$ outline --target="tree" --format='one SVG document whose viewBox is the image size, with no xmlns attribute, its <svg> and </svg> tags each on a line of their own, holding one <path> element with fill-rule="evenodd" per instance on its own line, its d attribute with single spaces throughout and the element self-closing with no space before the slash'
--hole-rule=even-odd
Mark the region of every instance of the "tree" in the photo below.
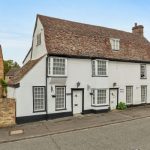
<svg viewBox="0 0 150 150">
<path fill-rule="evenodd" d="M 15 68 L 20 68 L 19 64 L 16 62 L 12 60 L 4 60 L 4 75 L 6 75 L 10 69 Z"/>
</svg>

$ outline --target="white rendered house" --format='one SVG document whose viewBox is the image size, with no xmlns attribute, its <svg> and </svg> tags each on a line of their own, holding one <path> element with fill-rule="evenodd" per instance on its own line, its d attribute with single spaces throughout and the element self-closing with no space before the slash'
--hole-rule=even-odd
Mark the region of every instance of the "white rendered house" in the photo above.
<svg viewBox="0 0 150 150">
<path fill-rule="evenodd" d="M 24 65 L 11 82 L 8 89 L 8 97 L 12 97 L 16 99 L 16 117 L 18 123 L 69 116 L 80 113 L 85 114 L 85 113 L 106 111 L 116 109 L 116 107 L 119 102 L 123 102 L 129 105 L 137 105 L 150 103 L 150 44 L 143 34 L 143 26 L 135 24 L 135 25 L 132 29 L 132 33 L 122 31 L 103 27 L 84 24 L 58 19 L 39 15 L 37 16 L 35 28 L 33 35 L 33 40 L 32 47 L 23 61 Z"/>
</svg>

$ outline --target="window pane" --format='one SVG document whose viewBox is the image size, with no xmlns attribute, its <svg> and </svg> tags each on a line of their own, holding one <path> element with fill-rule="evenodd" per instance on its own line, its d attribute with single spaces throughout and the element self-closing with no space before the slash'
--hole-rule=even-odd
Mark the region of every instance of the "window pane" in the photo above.
<svg viewBox="0 0 150 150">
<path fill-rule="evenodd" d="M 126 89 L 126 103 L 128 104 L 132 104 L 133 98 L 133 87 L 131 86 L 127 86 Z"/>
<path fill-rule="evenodd" d="M 118 39 L 111 39 L 110 41 L 112 49 L 113 50 L 119 50 L 120 48 L 120 40 Z"/>
<path fill-rule="evenodd" d="M 97 70 L 98 74 L 98 75 L 102 75 L 102 76 L 106 75 L 106 61 L 103 61 L 97 60 L 97 65 L 98 69 L 97 67 L 98 72 Z"/>
<path fill-rule="evenodd" d="M 65 59 L 63 58 L 53 58 L 53 75 L 65 75 Z"/>
<path fill-rule="evenodd" d="M 106 102 L 106 90 L 97 90 L 97 104 L 105 104 Z"/>
<path fill-rule="evenodd" d="M 92 75 L 95 75 L 95 61 L 92 61 Z"/>
<path fill-rule="evenodd" d="M 141 86 L 141 102 L 144 103 L 147 101 L 147 86 Z"/>
<path fill-rule="evenodd" d="M 45 110 L 45 88 L 43 87 L 34 87 L 34 111 L 40 111 Z"/>
<path fill-rule="evenodd" d="M 65 87 L 56 87 L 56 109 L 64 109 L 65 107 Z"/>
<path fill-rule="evenodd" d="M 93 90 L 93 104 L 95 104 L 95 90 Z"/>
<path fill-rule="evenodd" d="M 146 78 L 146 64 L 142 64 L 141 67 L 141 78 Z"/>
<path fill-rule="evenodd" d="M 51 75 L 51 58 L 49 56 L 48 61 L 48 75 Z"/>
<path fill-rule="evenodd" d="M 41 33 L 39 34 L 37 34 L 37 46 L 41 44 Z"/>
</svg>

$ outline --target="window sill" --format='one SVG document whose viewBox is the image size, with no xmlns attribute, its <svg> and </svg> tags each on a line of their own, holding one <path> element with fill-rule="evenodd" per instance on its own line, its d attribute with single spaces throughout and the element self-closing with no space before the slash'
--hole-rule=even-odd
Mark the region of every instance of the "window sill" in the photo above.
<svg viewBox="0 0 150 150">
<path fill-rule="evenodd" d="M 103 76 L 98 75 L 100 76 L 96 75 L 92 75 L 92 77 L 109 77 L 107 75 Z"/>
<path fill-rule="evenodd" d="M 46 110 L 42 110 L 36 111 L 33 110 L 33 113 L 45 112 L 46 112 Z"/>
<path fill-rule="evenodd" d="M 93 107 L 101 107 L 110 106 L 108 105 L 105 104 L 101 105 L 90 105 Z"/>
<path fill-rule="evenodd" d="M 120 50 L 121 49 L 112 49 L 112 51 L 116 52 Z"/>
<path fill-rule="evenodd" d="M 48 77 L 55 78 L 67 78 L 67 76 L 61 76 L 55 75 L 57 76 L 48 75 Z"/>
<path fill-rule="evenodd" d="M 129 103 L 125 105 L 130 106 L 134 104 L 130 103 L 129 105 Z"/>
<path fill-rule="evenodd" d="M 55 111 L 59 111 L 68 110 L 65 108 L 61 109 L 55 109 Z"/>
<path fill-rule="evenodd" d="M 139 79 L 148 79 L 146 78 L 140 77 L 142 78 Z"/>
</svg>

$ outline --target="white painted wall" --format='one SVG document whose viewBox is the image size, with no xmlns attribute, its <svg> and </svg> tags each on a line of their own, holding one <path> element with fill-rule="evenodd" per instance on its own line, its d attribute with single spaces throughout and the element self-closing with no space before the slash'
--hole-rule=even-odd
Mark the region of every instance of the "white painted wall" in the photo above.
<svg viewBox="0 0 150 150">
<path fill-rule="evenodd" d="M 45 54 L 47 54 L 46 46 L 45 45 L 45 41 L 44 30 L 43 25 L 42 25 L 40 20 L 38 18 L 37 21 L 37 25 L 35 29 L 35 32 L 33 36 L 33 41 L 32 54 L 32 58 L 33 60 L 38 58 L 44 55 Z M 41 34 L 41 44 L 37 46 L 37 36 L 40 32 Z"/>
<path fill-rule="evenodd" d="M 8 90 L 7 97 L 10 98 L 16 98 L 16 89 L 12 87 L 7 87 L 7 92 Z"/>
<path fill-rule="evenodd" d="M 79 81 L 81 84 L 79 88 L 84 88 L 84 95 L 85 99 L 84 108 L 85 110 L 92 109 L 105 109 L 109 107 L 92 107 L 91 104 L 91 96 L 90 94 L 91 90 L 87 90 L 88 85 L 90 85 L 91 89 L 94 88 L 103 88 L 107 89 L 107 103 L 109 106 L 109 88 L 119 88 L 119 102 L 125 102 L 126 104 L 126 86 L 133 86 L 133 104 L 140 104 L 141 102 L 141 85 L 147 85 L 147 103 L 150 103 L 150 94 L 149 96 L 150 90 L 150 83 L 149 79 L 150 73 L 150 66 L 148 63 L 147 66 L 147 79 L 140 79 L 140 63 L 117 62 L 113 61 L 109 61 L 108 64 L 108 69 L 109 67 L 108 73 L 108 77 L 92 77 L 92 73 L 91 60 L 89 59 L 78 59 L 68 58 L 68 64 L 67 68 L 68 72 L 67 71 L 68 76 L 67 77 L 65 87 L 66 85 L 66 93 L 71 93 L 71 88 L 76 88 L 76 83 Z M 52 86 L 54 90 L 56 85 L 57 86 L 63 85 L 58 83 L 52 85 L 50 84 L 51 79 L 50 77 L 48 81 L 49 87 L 48 92 L 49 112 L 50 113 L 56 113 L 55 108 L 56 107 L 50 107 L 55 105 L 55 98 L 52 98 L 51 95 L 55 95 L 55 91 L 52 92 L 54 93 L 50 93 L 51 86 Z M 67 107 L 67 111 L 71 111 L 71 95 L 67 95 L 66 97 Z M 113 83 L 117 83 L 117 87 L 113 87 Z M 62 111 L 58 111 L 56 112 L 60 112 Z"/>
<path fill-rule="evenodd" d="M 69 93 L 71 94 L 71 88 L 77 88 L 76 83 L 79 81 L 81 84 L 79 88 L 84 88 L 84 110 L 93 109 L 104 109 L 108 108 L 107 106 L 103 107 L 91 107 L 91 96 L 90 94 L 92 88 L 103 88 L 107 89 L 107 103 L 109 106 L 109 88 L 113 88 L 113 83 L 117 83 L 117 88 L 119 88 L 119 101 L 126 102 L 126 86 L 133 86 L 133 104 L 141 104 L 141 85 L 147 85 L 148 89 L 147 88 L 148 103 L 150 103 L 150 83 L 149 79 L 150 75 L 150 64 L 147 64 L 147 79 L 140 79 L 140 64 L 138 63 L 119 62 L 111 61 L 108 62 L 108 77 L 92 77 L 92 73 L 91 60 L 89 59 L 78 59 L 68 58 L 67 65 L 67 78 L 59 79 L 56 84 L 53 82 L 51 77 L 49 77 L 47 82 L 48 86 L 47 92 L 48 102 L 48 113 L 54 113 L 67 112 L 71 111 L 71 95 L 68 95 Z M 45 86 L 46 84 L 45 78 L 46 74 L 46 55 L 20 82 L 20 88 L 17 88 L 15 92 L 17 104 L 17 117 L 22 116 L 35 115 L 44 114 L 42 113 L 33 113 L 33 105 L 32 86 Z M 55 111 L 55 98 L 52 98 L 52 95 L 55 95 L 55 86 L 62 86 L 66 85 L 66 106 L 67 110 L 59 111 Z M 90 85 L 91 89 L 87 90 Z"/>
<path fill-rule="evenodd" d="M 46 64 L 46 56 L 41 59 L 39 63 L 35 65 L 32 70 L 29 71 L 23 78 L 20 82 L 20 87 L 15 89 L 16 108 L 17 108 L 16 112 L 16 116 L 18 117 L 22 116 L 26 116 L 35 115 L 43 114 L 46 112 L 33 113 L 33 99 L 32 86 L 45 86 L 45 82 L 46 70 L 45 68 Z M 12 89 L 9 88 L 8 90 L 9 96 L 10 97 L 11 97 Z"/>
<path fill-rule="evenodd" d="M 140 104 L 141 102 L 141 85 L 147 85 L 147 102 L 150 103 L 150 79 L 149 81 L 150 73 L 150 64 L 147 64 L 147 79 L 140 79 L 140 65 L 139 63 L 135 63 L 119 62 L 110 62 L 109 65 L 109 87 L 111 87 L 115 81 L 117 83 L 117 87 L 120 89 L 119 92 L 119 101 L 127 102 L 126 101 L 126 86 L 133 86 L 133 104 Z"/>
</svg>

